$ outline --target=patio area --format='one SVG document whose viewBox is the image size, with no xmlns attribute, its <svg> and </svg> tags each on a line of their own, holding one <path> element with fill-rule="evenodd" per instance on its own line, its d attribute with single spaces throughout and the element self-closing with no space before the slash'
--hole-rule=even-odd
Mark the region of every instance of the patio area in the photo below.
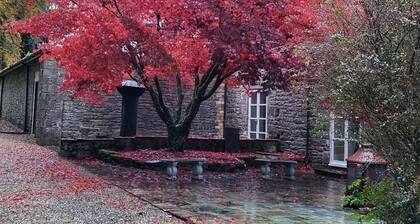
<svg viewBox="0 0 420 224">
<path fill-rule="evenodd" d="M 204 181 L 191 181 L 190 169 L 179 169 L 177 181 L 166 180 L 163 171 L 143 170 L 111 165 L 95 160 L 87 160 L 77 162 L 88 170 L 106 180 L 111 182 L 132 194 L 182 219 L 200 223 L 323 223 L 356 223 L 350 212 L 339 208 L 345 188 L 345 180 L 336 179 L 313 174 L 306 174 L 298 172 L 294 181 L 283 179 L 284 168 L 280 166 L 273 169 L 273 176 L 271 180 L 265 180 L 260 177 L 260 170 L 255 168 L 226 173 L 214 172 L 204 172 Z"/>
</svg>

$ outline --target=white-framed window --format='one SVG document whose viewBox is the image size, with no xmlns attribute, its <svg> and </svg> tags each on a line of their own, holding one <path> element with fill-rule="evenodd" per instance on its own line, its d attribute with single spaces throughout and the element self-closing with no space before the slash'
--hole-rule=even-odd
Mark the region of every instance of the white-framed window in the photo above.
<svg viewBox="0 0 420 224">
<path fill-rule="evenodd" d="M 342 117 L 331 114 L 330 126 L 329 137 L 330 156 L 329 165 L 332 166 L 346 168 L 347 166 L 347 158 L 354 153 L 359 145 L 358 141 L 359 135 L 359 127 L 358 123 L 352 120 L 346 119 Z"/>
<path fill-rule="evenodd" d="M 265 93 L 257 92 L 249 97 L 248 110 L 248 138 L 253 139 L 264 139 L 268 138 L 267 127 L 267 114 L 268 110 L 267 103 L 267 96 Z"/>
</svg>

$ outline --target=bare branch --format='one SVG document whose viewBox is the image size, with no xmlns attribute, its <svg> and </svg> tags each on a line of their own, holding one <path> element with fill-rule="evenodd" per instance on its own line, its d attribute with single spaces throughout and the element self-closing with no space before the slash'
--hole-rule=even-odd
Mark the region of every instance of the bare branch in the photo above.
<svg viewBox="0 0 420 224">
<path fill-rule="evenodd" d="M 169 110 L 166 106 L 164 102 L 162 93 L 159 81 L 157 77 L 154 77 L 154 81 L 156 89 L 157 96 L 159 105 L 164 114 L 167 118 L 168 122 L 173 123 L 172 117 Z"/>
<path fill-rule="evenodd" d="M 182 112 L 182 108 L 184 96 L 182 92 L 182 87 L 181 78 L 178 73 L 176 76 L 176 87 L 177 97 L 176 99 L 177 103 L 177 107 L 176 112 L 175 123 L 178 124 L 181 119 Z"/>
</svg>

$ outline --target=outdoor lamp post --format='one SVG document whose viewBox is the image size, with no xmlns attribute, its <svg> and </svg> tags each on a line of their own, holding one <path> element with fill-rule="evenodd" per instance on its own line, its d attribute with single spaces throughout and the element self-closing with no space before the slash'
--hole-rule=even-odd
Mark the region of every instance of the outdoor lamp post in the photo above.
<svg viewBox="0 0 420 224">
<path fill-rule="evenodd" d="M 122 82 L 122 86 L 117 87 L 118 92 L 122 95 L 122 116 L 120 132 L 120 136 L 125 137 L 135 136 L 137 129 L 137 110 L 138 100 L 140 96 L 144 93 L 145 89 L 144 87 L 140 87 L 136 81 L 131 80 L 127 80 Z"/>
</svg>

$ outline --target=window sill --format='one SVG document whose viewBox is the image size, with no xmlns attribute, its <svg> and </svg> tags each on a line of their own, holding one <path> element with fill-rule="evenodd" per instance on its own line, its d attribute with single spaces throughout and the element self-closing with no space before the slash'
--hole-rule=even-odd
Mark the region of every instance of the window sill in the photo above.
<svg viewBox="0 0 420 224">
<path fill-rule="evenodd" d="M 331 162 L 327 165 L 334 167 L 345 168 L 347 168 L 347 164 L 345 163 Z"/>
</svg>

